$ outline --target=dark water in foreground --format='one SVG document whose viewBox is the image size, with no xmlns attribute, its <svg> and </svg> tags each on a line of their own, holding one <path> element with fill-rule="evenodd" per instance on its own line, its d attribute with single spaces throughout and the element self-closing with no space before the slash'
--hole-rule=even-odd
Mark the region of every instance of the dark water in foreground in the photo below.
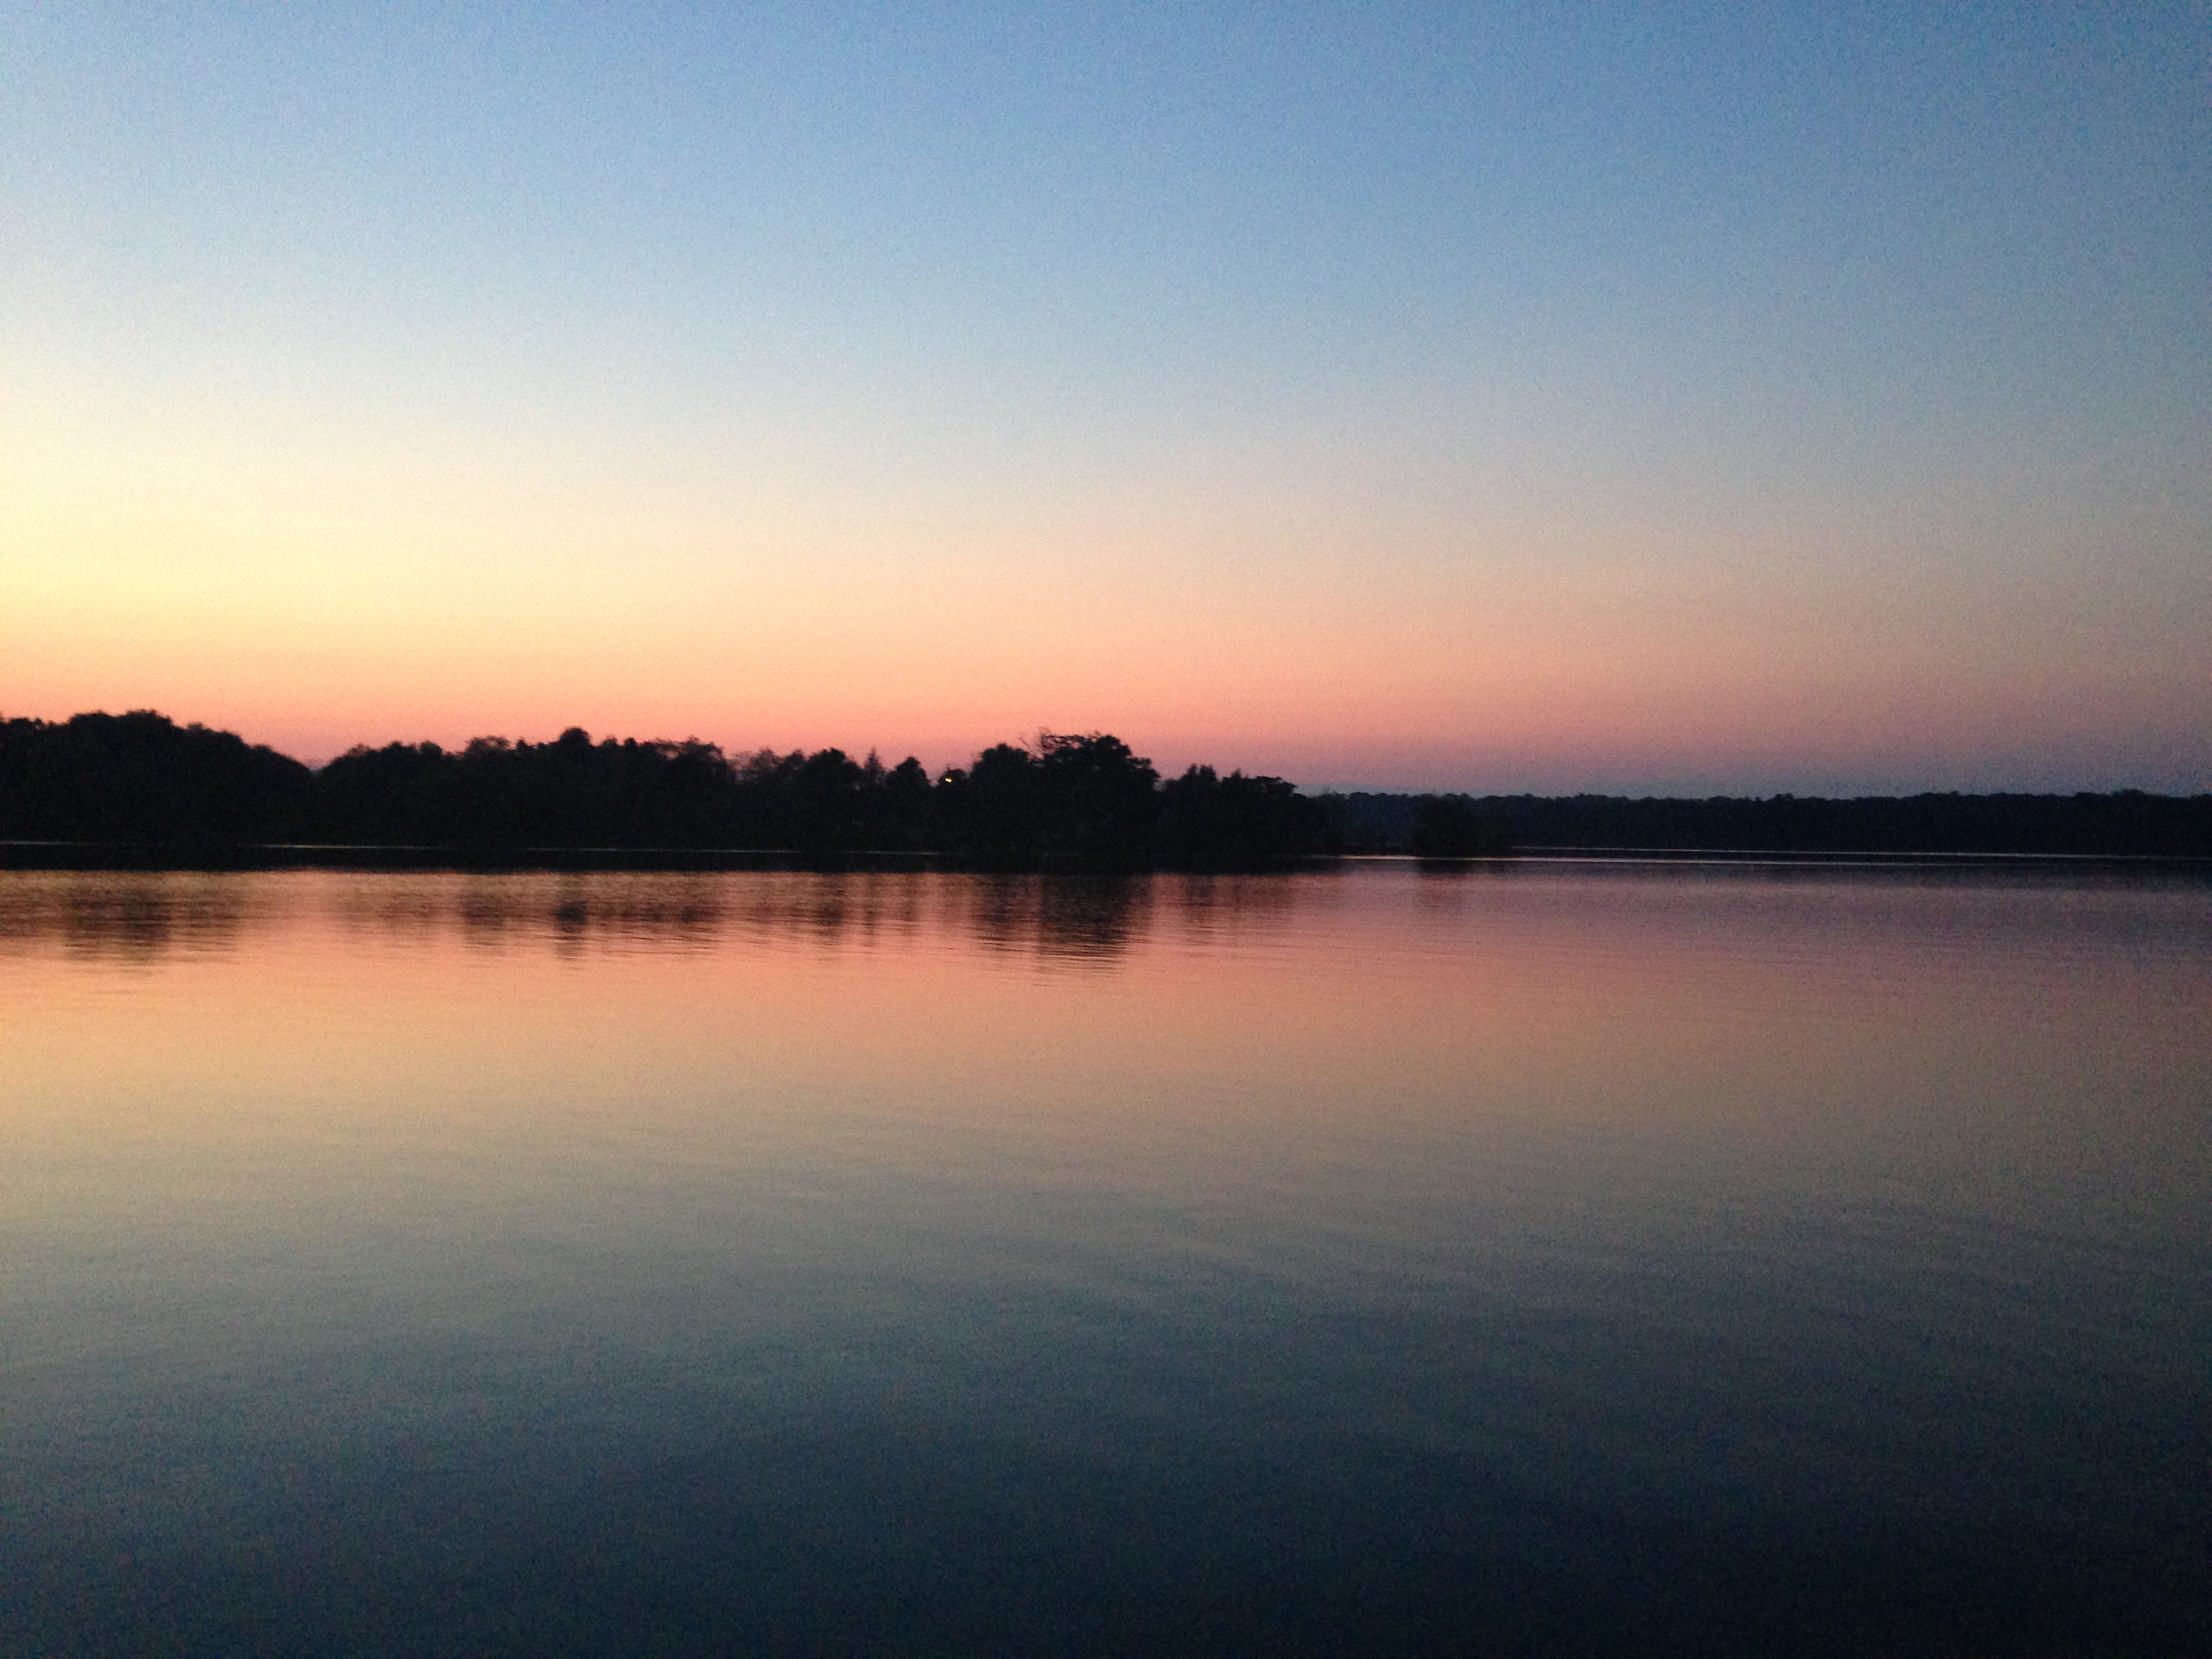
<svg viewBox="0 0 2212 1659">
<path fill-rule="evenodd" d="M 2008 875 L 1551 866 L 1451 878 L 1389 866 L 1294 877 L 1105 884 L 921 875 L 0 874 L 0 1652 L 856 1652 L 2188 1651 L 2212 1637 L 2212 885 Z"/>
</svg>

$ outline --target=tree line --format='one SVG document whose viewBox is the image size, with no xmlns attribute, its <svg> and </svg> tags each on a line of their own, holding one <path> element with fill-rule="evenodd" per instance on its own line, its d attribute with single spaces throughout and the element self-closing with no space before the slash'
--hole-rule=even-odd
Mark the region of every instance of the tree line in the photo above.
<svg viewBox="0 0 2212 1659">
<path fill-rule="evenodd" d="M 494 850 L 777 850 L 828 855 L 870 852 L 930 854 L 978 868 L 1250 869 L 1297 856 L 1404 853 L 1448 860 L 1544 848 L 1765 852 L 2059 854 L 2212 857 L 2212 797 L 2109 793 L 1682 799 L 1369 793 L 1304 794 L 1287 781 L 1195 765 L 1169 779 L 1111 734 L 1043 734 L 1033 744 L 1000 744 L 933 777 L 912 757 L 890 766 L 834 748 L 729 756 L 713 744 L 593 738 L 576 727 L 544 744 L 482 737 L 457 750 L 430 743 L 355 748 L 319 769 L 222 731 L 141 712 L 80 714 L 63 722 L 0 719 L 0 841 L 202 848 L 279 845 Z"/>
<path fill-rule="evenodd" d="M 981 868 L 1236 868 L 1340 850 L 1330 806 L 1283 780 L 1196 766 L 1164 781 L 1150 761 L 1110 734 L 1042 734 L 1034 745 L 1000 744 L 934 778 L 911 756 L 892 766 L 833 749 L 729 756 L 711 743 L 599 739 L 575 727 L 545 744 L 483 737 L 453 750 L 432 743 L 355 748 L 318 769 L 226 733 L 144 712 L 0 722 L 0 840 L 112 843 L 546 849 L 786 850 L 812 854 L 931 852 Z"/>
<path fill-rule="evenodd" d="M 1925 793 L 1905 797 L 1632 798 L 1605 796 L 1428 796 L 1355 793 L 1344 796 L 1338 810 L 1343 845 L 1350 852 L 1408 851 L 1455 856 L 1492 849 L 1468 844 L 1485 831 L 1521 851 L 1571 851 L 2003 854 L 2212 858 L 2212 794 L 2168 796 L 2125 790 L 2064 794 Z"/>
</svg>

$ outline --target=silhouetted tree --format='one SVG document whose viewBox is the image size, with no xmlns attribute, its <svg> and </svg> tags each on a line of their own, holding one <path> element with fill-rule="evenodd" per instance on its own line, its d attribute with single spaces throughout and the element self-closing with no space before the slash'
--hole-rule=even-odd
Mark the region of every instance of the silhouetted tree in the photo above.
<svg viewBox="0 0 2212 1659">
<path fill-rule="evenodd" d="M 1239 771 L 1220 778 L 1212 767 L 1194 765 L 1161 788 L 1158 844 L 1160 860 L 1174 867 L 1195 870 L 1254 868 L 1286 855 L 1304 855 L 1333 850 L 1332 817 L 1327 802 L 1301 795 L 1292 785 L 1279 778 L 1245 775 Z"/>
<path fill-rule="evenodd" d="M 1091 870 L 1128 870 L 1150 862 L 1158 810 L 1158 775 L 1148 758 L 1136 756 L 1121 738 L 1103 732 L 1081 735 L 1041 733 L 1036 773 L 1041 793 L 1036 850 L 1044 861 Z"/>
<path fill-rule="evenodd" d="M 301 763 L 196 723 L 181 728 L 154 710 L 138 710 L 118 715 L 87 712 L 59 724 L 18 718 L 0 723 L 0 838 L 133 843 L 231 843 L 287 840 L 299 833 L 313 775 Z"/>
<path fill-rule="evenodd" d="M 814 852 L 851 851 L 862 846 L 866 838 L 862 792 L 867 781 L 862 768 L 838 748 L 821 750 L 802 760 L 788 778 L 793 846 Z"/>
<path fill-rule="evenodd" d="M 983 751 L 967 770 L 950 769 L 938 785 L 939 845 L 969 862 L 987 868 L 1021 868 L 1033 862 L 1037 855 L 1042 793 L 1035 757 L 1022 746 L 1002 743 Z"/>
<path fill-rule="evenodd" d="M 935 843 L 932 830 L 933 787 L 925 768 L 911 755 L 892 768 L 872 775 L 864 808 L 867 848 L 884 851 L 911 851 L 928 849 Z"/>
<path fill-rule="evenodd" d="M 546 744 L 481 736 L 456 753 L 433 743 L 353 748 L 317 772 L 234 735 L 140 712 L 80 714 L 65 722 L 0 720 L 0 839 L 243 846 L 298 839 L 339 844 L 495 849 L 780 848 L 823 854 L 897 849 L 939 852 L 981 868 L 1097 870 L 1258 867 L 1287 855 L 1355 850 L 1462 858 L 1523 847 L 2132 854 L 2212 857 L 2212 794 L 2176 799 L 2130 791 L 2062 796 L 1924 794 L 1899 799 L 1646 799 L 1356 793 L 1306 798 L 1285 781 L 1194 767 L 1163 785 L 1151 763 L 1110 734 L 1041 734 L 1035 750 L 1001 743 L 933 783 L 917 760 L 764 750 L 735 761 L 707 742 L 602 738 L 573 726 Z"/>
<path fill-rule="evenodd" d="M 1425 794 L 1415 800 L 1407 839 L 1408 850 L 1423 858 L 1449 859 L 1502 855 L 1512 850 L 1512 826 L 1504 815 L 1482 810 L 1465 795 Z"/>
</svg>

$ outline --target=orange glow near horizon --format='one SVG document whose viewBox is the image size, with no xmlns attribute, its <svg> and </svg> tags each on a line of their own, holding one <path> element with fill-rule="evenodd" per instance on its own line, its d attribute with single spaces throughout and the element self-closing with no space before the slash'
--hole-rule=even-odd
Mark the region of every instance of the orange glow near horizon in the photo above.
<svg viewBox="0 0 2212 1659">
<path fill-rule="evenodd" d="M 1572 524 L 1498 526 L 1462 537 L 1336 526 L 1328 546 L 1288 508 L 1255 530 L 1202 500 L 1085 521 L 1000 501 L 947 525 L 899 527 L 896 506 L 828 536 L 793 504 L 716 498 L 642 530 L 607 501 L 523 471 L 494 485 L 421 490 L 396 517 L 386 499 L 422 482 L 422 470 L 224 481 L 208 455 L 184 453 L 164 478 L 12 467 L 0 538 L 18 550 L 0 569 L 0 714 L 49 718 L 150 706 L 319 763 L 355 743 L 550 736 L 574 724 L 603 735 L 705 738 L 732 750 L 836 746 L 957 764 L 987 744 L 1048 729 L 1115 730 L 1170 770 L 1195 760 L 1321 781 L 1510 789 L 1633 787 L 1672 780 L 1782 787 L 2187 782 L 2203 738 L 2171 692 L 2194 649 L 2186 606 L 2145 622 L 2153 589 L 2100 592 L 2062 617 L 2002 579 L 1900 581 L 1880 546 L 1831 540 L 1819 558 L 1774 555 L 1778 536 Z"/>
<path fill-rule="evenodd" d="M 641 1085 L 655 1104 L 652 1136 L 698 1145 L 704 1170 L 729 1158 L 911 1158 L 951 1172 L 968 1157 L 1024 1163 L 1046 1179 L 1170 1187 L 1209 1201 L 1358 1152 L 1379 1117 L 1412 1149 L 1425 1133 L 1510 1136 L 1517 1121 L 1686 1144 L 1712 1138 L 1777 1167 L 1850 1158 L 1862 1138 L 1920 1139 L 1937 1162 L 2002 1128 L 2032 1163 L 2068 1156 L 2017 1103 L 1985 1118 L 1971 1087 L 1954 1102 L 1959 1119 L 1900 1124 L 1882 1113 L 1971 1054 L 1975 1086 L 2040 1099 L 2054 1074 L 2094 1078 L 2132 1063 L 2115 1034 L 2154 1028 L 2203 1048 L 2212 1012 L 2189 952 L 2148 953 L 2114 976 L 2062 950 L 2008 951 L 2005 928 L 2061 929 L 2043 896 L 1802 881 L 1778 887 L 1657 874 L 1422 877 L 1403 870 L 1302 878 L 1164 878 L 1115 887 L 945 875 L 0 875 L 0 1030 L 16 1028 L 3 1121 L 12 1143 L 198 1146 L 251 1139 L 248 1174 L 282 1157 L 340 1190 L 363 1179 L 364 1147 L 406 1148 L 393 1181 L 489 1180 L 506 1191 L 555 1176 L 531 1149 L 625 1145 Z M 2123 1139 L 2181 1101 L 2100 1117 L 2097 1133 Z"/>
<path fill-rule="evenodd" d="M 2196 669 L 2212 626 L 2212 569 L 2196 557 L 2185 510 L 2072 524 L 2000 507 L 1877 513 L 1837 498 L 1639 503 L 1605 491 L 1561 498 L 1476 467 L 1464 482 L 1399 499 L 1382 461 L 1298 440 L 1275 453 L 1200 452 L 1122 480 L 1069 466 L 1035 479 L 834 474 L 818 441 L 793 436 L 778 467 L 751 471 L 641 435 L 477 433 L 398 416 L 366 432 L 233 429 L 222 402 L 183 398 L 134 413 L 67 399 L 54 381 L 56 422 L 0 412 L 0 715 L 147 708 L 228 729 L 317 763 L 357 743 L 551 736 L 574 724 L 601 735 L 708 738 L 732 751 L 834 746 L 945 765 L 1041 729 L 1115 731 L 1170 772 L 1195 761 L 1325 784 L 1549 791 L 2212 787 L 2212 684 Z"/>
</svg>

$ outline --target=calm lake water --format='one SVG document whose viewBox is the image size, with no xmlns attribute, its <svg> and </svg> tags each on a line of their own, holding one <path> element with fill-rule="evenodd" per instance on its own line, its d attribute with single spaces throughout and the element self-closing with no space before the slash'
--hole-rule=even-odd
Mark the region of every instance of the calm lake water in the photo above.
<svg viewBox="0 0 2212 1659">
<path fill-rule="evenodd" d="M 1636 1651 L 2189 1651 L 2212 1633 L 2212 884 L 2176 878 L 1560 864 L 1443 875 L 1387 863 L 1291 877 L 1098 882 L 919 874 L 0 874 L 0 1650 L 10 1653 Z"/>
</svg>

